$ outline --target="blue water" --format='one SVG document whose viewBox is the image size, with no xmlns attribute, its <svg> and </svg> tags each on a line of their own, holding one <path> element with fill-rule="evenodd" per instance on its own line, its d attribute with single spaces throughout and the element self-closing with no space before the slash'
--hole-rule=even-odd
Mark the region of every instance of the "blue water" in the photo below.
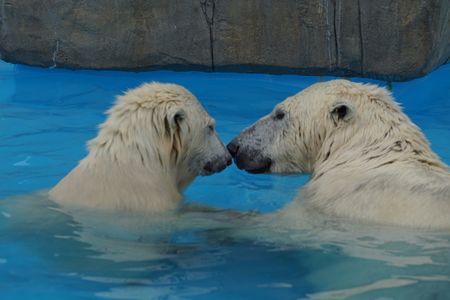
<svg viewBox="0 0 450 300">
<path fill-rule="evenodd" d="M 59 210 L 57 205 L 32 192 L 53 187 L 86 153 L 85 142 L 95 136 L 96 126 L 104 120 L 104 112 L 114 100 L 114 96 L 147 81 L 174 82 L 184 86 L 194 93 L 217 122 L 217 130 L 226 143 L 241 130 L 272 110 L 275 104 L 320 80 L 333 79 L 310 76 L 188 72 L 148 72 L 78 71 L 34 68 L 0 62 L 0 200 L 0 299 L 327 299 L 448 299 L 450 292 L 450 236 L 444 233 L 423 232 L 387 227 L 368 227 L 343 224 L 300 230 L 253 225 L 225 213 L 191 215 L 184 225 L 173 225 L 170 221 L 162 220 L 163 228 L 148 236 L 142 231 L 154 232 L 154 224 L 128 216 L 74 216 Z M 185 194 L 187 202 L 196 202 L 220 208 L 230 208 L 242 211 L 253 210 L 268 214 L 290 201 L 298 189 L 308 178 L 304 176 L 247 175 L 233 166 L 218 175 L 198 178 Z M 433 150 L 449 165 L 450 161 L 450 65 L 445 65 L 427 76 L 413 81 L 393 84 L 393 94 L 413 121 L 420 127 L 431 142 Z M 217 219 L 214 225 L 209 224 L 209 219 Z M 384 86 L 384 82 L 371 81 Z"/>
</svg>

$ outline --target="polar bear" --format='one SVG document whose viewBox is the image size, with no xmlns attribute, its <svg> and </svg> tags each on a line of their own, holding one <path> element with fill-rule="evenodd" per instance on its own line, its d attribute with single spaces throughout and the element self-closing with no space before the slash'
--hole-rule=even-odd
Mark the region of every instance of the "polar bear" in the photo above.
<svg viewBox="0 0 450 300">
<path fill-rule="evenodd" d="M 108 116 L 105 122 L 101 124 L 98 135 L 88 143 L 89 153 L 71 172 L 49 191 L 49 197 L 59 203 L 120 211 L 143 212 L 160 212 L 175 209 L 181 201 L 181 191 L 199 175 L 209 175 L 222 170 L 231 164 L 231 157 L 215 130 L 215 121 L 211 118 L 192 94 L 184 88 L 176 84 L 146 83 L 118 97 L 115 104 L 107 112 Z"/>
<path fill-rule="evenodd" d="M 328 215 L 354 220 L 415 227 L 436 228 L 450 228 L 450 175 L 448 167 L 432 151 L 428 142 L 420 130 L 401 110 L 388 91 L 375 85 L 355 83 L 345 80 L 334 80 L 315 84 L 278 104 L 272 112 L 245 130 L 227 145 L 238 167 L 252 173 L 311 173 L 310 181 L 300 190 L 298 199 L 281 210 L 282 214 L 295 214 L 300 207 L 316 210 Z"/>
</svg>

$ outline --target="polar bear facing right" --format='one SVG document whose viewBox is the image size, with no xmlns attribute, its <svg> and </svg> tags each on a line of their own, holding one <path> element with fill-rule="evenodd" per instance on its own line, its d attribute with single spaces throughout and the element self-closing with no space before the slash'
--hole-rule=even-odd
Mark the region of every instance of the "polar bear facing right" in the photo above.
<svg viewBox="0 0 450 300">
<path fill-rule="evenodd" d="M 227 146 L 239 168 L 255 173 L 311 173 L 311 179 L 301 190 L 298 198 L 279 213 L 293 215 L 301 207 L 315 210 L 330 215 L 361 221 L 426 228 L 450 228 L 450 174 L 448 168 L 431 149 L 428 142 L 422 133 L 401 110 L 388 91 L 375 85 L 355 83 L 345 80 L 336 80 L 313 85 L 277 105 L 273 112 L 245 130 Z"/>
<path fill-rule="evenodd" d="M 180 205 L 182 191 L 199 175 L 210 175 L 221 171 L 231 164 L 231 157 L 215 130 L 215 122 L 204 109 L 194 95 L 184 88 L 175 84 L 153 83 L 143 84 L 118 97 L 116 102 L 108 112 L 108 119 L 101 125 L 97 136 L 89 142 L 89 153 L 81 162 L 54 187 L 49 192 L 50 198 L 61 204 L 73 206 L 98 208 L 105 210 L 150 213 L 156 213 L 174 210 Z"/>
</svg>

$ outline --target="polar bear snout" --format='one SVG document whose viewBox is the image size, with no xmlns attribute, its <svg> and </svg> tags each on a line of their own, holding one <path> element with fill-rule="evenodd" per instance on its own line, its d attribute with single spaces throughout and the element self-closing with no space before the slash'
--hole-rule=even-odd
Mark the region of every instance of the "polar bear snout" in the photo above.
<svg viewBox="0 0 450 300">
<path fill-rule="evenodd" d="M 221 172 L 222 171 L 232 163 L 232 159 L 231 155 L 228 154 L 223 157 L 217 157 L 214 159 L 206 162 L 202 170 L 201 175 L 206 176 Z"/>
<path fill-rule="evenodd" d="M 259 150 L 243 145 L 238 137 L 231 141 L 227 146 L 228 150 L 232 156 L 238 168 L 246 171 L 252 173 L 265 173 L 269 171 L 272 163 L 272 160 L 268 157 L 262 154 Z"/>
<path fill-rule="evenodd" d="M 195 169 L 198 170 L 200 175 L 205 176 L 211 175 L 222 171 L 228 166 L 232 164 L 232 158 L 230 154 L 223 143 L 220 139 L 216 132 L 212 134 L 208 134 L 207 139 L 204 146 L 200 150 L 196 151 L 196 157 L 190 160 L 195 162 Z M 198 167 L 201 169 L 199 171 Z"/>
<path fill-rule="evenodd" d="M 249 127 L 245 129 L 227 145 L 227 149 L 233 157 L 237 167 L 251 173 L 269 173 L 273 164 L 273 159 L 272 152 L 269 148 L 273 146 L 275 139 L 276 123 L 275 125 L 272 116 L 269 115 L 264 117 Z"/>
<path fill-rule="evenodd" d="M 235 157 L 239 149 L 239 145 L 237 139 L 233 139 L 227 146 L 227 148 L 229 152 L 233 158 Z"/>
</svg>

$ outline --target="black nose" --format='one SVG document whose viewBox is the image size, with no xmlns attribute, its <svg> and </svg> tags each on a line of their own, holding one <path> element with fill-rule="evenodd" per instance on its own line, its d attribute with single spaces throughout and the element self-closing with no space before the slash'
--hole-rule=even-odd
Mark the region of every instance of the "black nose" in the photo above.
<svg viewBox="0 0 450 300">
<path fill-rule="evenodd" d="M 206 163 L 203 168 L 205 172 L 206 171 L 208 173 L 212 173 L 213 171 L 213 165 L 211 161 L 210 161 Z"/>
<path fill-rule="evenodd" d="M 227 148 L 229 152 L 232 156 L 233 157 L 235 157 L 239 149 L 239 146 L 236 140 L 232 140 L 227 146 Z"/>
</svg>

